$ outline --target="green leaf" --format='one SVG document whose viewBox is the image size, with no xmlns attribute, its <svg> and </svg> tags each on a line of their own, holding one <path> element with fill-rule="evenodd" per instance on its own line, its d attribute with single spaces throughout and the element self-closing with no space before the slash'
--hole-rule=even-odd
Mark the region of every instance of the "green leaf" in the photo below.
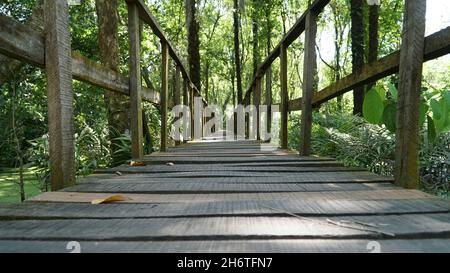
<svg viewBox="0 0 450 273">
<path fill-rule="evenodd" d="M 420 111 L 419 122 L 419 126 L 422 126 L 424 124 L 428 110 L 429 110 L 429 106 L 423 101 L 421 101 L 420 106 Z"/>
<path fill-rule="evenodd" d="M 427 116 L 428 129 L 427 131 L 429 143 L 435 143 L 436 139 L 437 139 L 437 135 L 435 125 L 433 120 L 434 119 L 429 116 Z"/>
<path fill-rule="evenodd" d="M 398 91 L 396 87 L 394 87 L 396 86 L 390 83 L 388 86 L 389 88 L 389 92 L 393 100 L 396 101 L 398 100 Z"/>
<path fill-rule="evenodd" d="M 366 120 L 370 123 L 375 124 L 380 124 L 382 120 L 384 106 L 383 101 L 379 93 L 376 88 L 372 88 L 365 96 L 365 99 L 363 105 L 363 115 Z"/>
<path fill-rule="evenodd" d="M 383 122 L 386 127 L 390 132 L 395 133 L 396 131 L 396 122 L 397 112 L 397 108 L 395 103 L 389 103 L 385 108 L 383 114 Z"/>
<path fill-rule="evenodd" d="M 440 103 L 437 100 L 433 99 L 430 101 L 430 105 L 433 113 L 433 119 L 436 120 L 440 120 L 442 117 L 442 112 Z"/>
</svg>

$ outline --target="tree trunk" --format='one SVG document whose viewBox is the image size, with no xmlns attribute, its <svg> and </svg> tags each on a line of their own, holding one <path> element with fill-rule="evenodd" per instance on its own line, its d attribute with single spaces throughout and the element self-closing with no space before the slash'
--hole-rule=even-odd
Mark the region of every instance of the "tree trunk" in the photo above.
<svg viewBox="0 0 450 273">
<path fill-rule="evenodd" d="M 242 79 L 241 70 L 240 48 L 240 39 L 239 35 L 240 29 L 239 5 L 238 0 L 234 0 L 234 25 L 234 46 L 235 56 L 234 60 L 235 64 L 235 72 L 237 84 L 237 102 L 238 104 L 242 103 L 243 97 Z"/>
<path fill-rule="evenodd" d="M 377 5 L 373 5 L 369 7 L 369 45 L 368 62 L 371 63 L 377 61 L 378 57 L 379 39 L 379 6 Z M 376 83 L 376 82 L 368 85 L 367 90 L 370 90 Z"/>
<path fill-rule="evenodd" d="M 253 45 L 253 74 L 255 77 L 260 62 L 259 49 L 259 40 L 258 42 L 259 36 L 258 22 L 259 17 L 258 16 L 259 4 L 258 0 L 253 0 L 252 3 L 253 3 L 252 20 L 252 29 L 253 39 L 252 43 Z"/>
<path fill-rule="evenodd" d="M 186 18 L 186 24 L 188 36 L 188 59 L 191 79 L 195 86 L 201 91 L 201 75 L 200 52 L 199 27 L 197 16 L 196 0 L 185 0 Z"/>
<path fill-rule="evenodd" d="M 19 164 L 19 179 L 18 183 L 21 202 L 25 202 L 25 189 L 24 185 L 23 166 L 23 156 L 21 144 L 21 139 L 20 141 L 19 135 L 17 131 L 17 121 L 16 117 L 17 101 L 16 82 L 14 79 L 11 84 L 12 90 L 13 99 L 12 106 L 12 126 L 15 144 L 16 144 L 16 150 L 17 160 Z"/>
<path fill-rule="evenodd" d="M 352 49 L 352 72 L 354 73 L 360 70 L 364 64 L 364 33 L 363 8 L 363 1 L 359 0 L 351 0 L 351 27 Z M 359 87 L 354 90 L 353 96 L 354 98 L 354 109 L 353 111 L 355 115 L 362 115 L 362 109 L 364 98 L 364 87 Z"/>
<path fill-rule="evenodd" d="M 111 69 L 118 72 L 119 70 L 119 54 L 118 31 L 118 0 L 96 0 L 96 11 L 98 19 L 99 31 L 99 36 L 98 40 L 101 60 L 102 64 Z M 114 153 L 120 148 L 116 145 L 120 143 L 116 139 L 129 130 L 128 99 L 126 96 L 110 91 L 105 91 L 104 99 L 108 114 L 109 138 L 111 143 L 110 150 L 113 161 L 113 165 L 120 163 L 121 158 Z"/>
<path fill-rule="evenodd" d="M 272 127 L 272 107 L 271 109 L 272 103 L 272 69 L 270 66 L 266 72 L 265 101 L 266 106 L 267 104 L 267 132 L 271 135 Z M 266 17 L 267 39 L 267 55 L 269 55 L 272 49 L 272 32 L 273 28 L 271 20 L 271 13 L 272 11 L 270 3 L 266 7 L 265 13 Z M 267 142 L 270 143 L 271 139 L 267 139 Z"/>
</svg>

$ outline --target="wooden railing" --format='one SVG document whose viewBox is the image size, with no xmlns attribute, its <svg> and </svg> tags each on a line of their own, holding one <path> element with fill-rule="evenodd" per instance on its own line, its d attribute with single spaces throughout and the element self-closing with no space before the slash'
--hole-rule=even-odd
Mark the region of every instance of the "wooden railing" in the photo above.
<svg viewBox="0 0 450 273">
<path fill-rule="evenodd" d="M 161 150 L 166 151 L 168 139 L 168 110 L 169 104 L 178 105 L 181 101 L 182 94 L 185 106 L 191 106 L 195 97 L 201 97 L 199 90 L 192 82 L 181 59 L 167 38 L 162 29 L 142 0 L 126 0 L 128 8 L 128 20 L 130 47 L 130 75 L 126 76 L 118 73 L 82 56 L 78 53 L 71 52 L 71 42 L 69 26 L 69 14 L 67 0 L 44 0 L 44 12 L 45 32 L 41 33 L 4 15 L 0 15 L 0 53 L 14 59 L 45 69 L 47 75 L 50 160 L 51 182 L 52 190 L 58 190 L 73 185 L 75 181 L 74 125 L 72 79 L 79 80 L 108 90 L 130 96 L 130 121 L 132 145 L 132 160 L 143 160 L 143 137 L 142 100 L 161 105 Z M 141 62 L 140 33 L 139 28 L 140 20 L 149 25 L 153 33 L 160 39 L 162 51 L 161 84 L 160 92 L 142 86 L 141 79 Z M 169 57 L 175 62 L 175 76 L 176 80 L 173 101 L 169 102 L 168 90 L 169 86 Z M 181 93 L 181 76 L 183 80 L 184 89 Z M 203 105 L 207 103 L 203 98 Z"/>
<path fill-rule="evenodd" d="M 419 92 L 417 86 L 410 86 L 411 79 L 416 80 L 414 84 L 418 85 L 417 79 L 422 77 L 421 70 L 422 63 L 450 53 L 450 27 L 424 38 L 425 15 L 426 1 L 422 0 L 414 1 L 405 0 L 403 39 L 401 50 L 393 53 L 375 62 L 364 65 L 361 70 L 342 79 L 319 91 L 314 90 L 314 71 L 317 66 L 316 49 L 317 17 L 329 3 L 331 0 L 315 0 L 269 55 L 258 68 L 241 104 L 246 105 L 251 104 L 253 94 L 253 105 L 259 105 L 261 96 L 261 80 L 276 59 L 280 57 L 280 111 L 281 117 L 280 140 L 281 148 L 288 148 L 288 112 L 302 110 L 302 115 L 299 150 L 301 155 L 306 156 L 310 155 L 311 139 L 312 109 L 342 94 L 400 71 L 399 95 L 405 100 L 397 112 L 397 120 L 407 122 L 398 126 L 397 133 L 396 166 L 398 166 L 396 174 L 397 182 L 402 185 L 408 187 L 408 181 L 414 180 L 418 182 L 418 127 L 409 125 L 409 123 L 418 124 L 418 115 L 412 114 L 417 112 L 419 95 L 411 96 L 410 92 Z M 297 99 L 289 100 L 288 93 L 288 47 L 305 31 L 303 78 L 302 97 Z M 272 105 L 272 93 L 265 93 L 266 105 Z M 267 123 L 272 123 L 269 115 Z M 272 92 L 269 87 L 265 92 Z M 410 153 L 404 152 L 412 149 Z"/>
</svg>

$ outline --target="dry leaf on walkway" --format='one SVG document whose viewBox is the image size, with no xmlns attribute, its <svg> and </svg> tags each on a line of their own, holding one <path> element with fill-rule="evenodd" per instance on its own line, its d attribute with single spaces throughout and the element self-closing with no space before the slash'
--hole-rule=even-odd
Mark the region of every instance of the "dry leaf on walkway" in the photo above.
<svg viewBox="0 0 450 273">
<path fill-rule="evenodd" d="M 130 166 L 137 167 L 141 167 L 146 165 L 145 162 L 139 161 L 131 161 Z"/>
<path fill-rule="evenodd" d="M 106 198 L 100 199 L 95 199 L 91 201 L 91 204 L 95 205 L 102 204 L 117 202 L 123 201 L 130 200 L 130 198 L 128 198 L 122 195 L 114 195 Z"/>
</svg>

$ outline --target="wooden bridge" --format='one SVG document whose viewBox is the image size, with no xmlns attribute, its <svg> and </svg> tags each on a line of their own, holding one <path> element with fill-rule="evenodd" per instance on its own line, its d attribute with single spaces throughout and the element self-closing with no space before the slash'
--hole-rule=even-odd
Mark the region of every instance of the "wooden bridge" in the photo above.
<svg viewBox="0 0 450 273">
<path fill-rule="evenodd" d="M 418 108 L 422 62 L 450 53 L 450 27 L 425 38 L 425 1 L 405 1 L 405 19 L 402 49 L 319 91 L 314 91 L 315 43 L 317 17 L 330 0 L 316 0 L 261 65 L 242 103 L 260 106 L 262 78 L 276 58 L 281 58 L 281 149 L 271 149 L 259 138 L 227 141 L 222 131 L 173 147 L 168 146 L 168 105 L 182 104 L 191 106 L 200 93 L 192 83 L 179 56 L 142 0 L 128 0 L 130 47 L 130 76 L 121 75 L 70 51 L 67 2 L 62 0 L 45 0 L 45 32 L 41 33 L 0 14 L 0 54 L 46 69 L 48 82 L 50 147 L 52 192 L 42 194 L 22 204 L 0 206 L 0 252 L 67 252 L 74 243 L 84 252 L 366 252 L 373 251 L 450 252 L 450 202 L 416 190 L 418 183 Z M 396 167 L 396 179 L 372 174 L 364 170 L 346 167 L 332 159 L 313 157 L 310 153 L 312 108 L 341 94 L 396 72 L 400 73 Z M 132 148 L 133 160 L 143 166 L 123 166 L 98 172 L 75 183 L 72 78 L 130 96 Z M 149 25 L 156 36 L 160 38 L 162 47 L 161 92 L 142 86 L 140 78 L 139 19 Z M 289 101 L 287 89 L 287 47 L 305 31 L 305 60 L 303 98 Z M 142 146 L 142 100 L 147 100 L 161 106 L 161 152 L 144 157 Z M 302 110 L 302 124 L 300 153 L 287 150 L 287 112 Z M 176 79 L 173 101 L 168 96 L 169 58 L 175 62 Z M 113 196 L 122 200 L 105 204 L 92 205 Z M 265 92 L 265 104 L 272 105 L 272 94 Z M 207 118 L 203 117 L 198 121 L 203 124 Z"/>
</svg>

